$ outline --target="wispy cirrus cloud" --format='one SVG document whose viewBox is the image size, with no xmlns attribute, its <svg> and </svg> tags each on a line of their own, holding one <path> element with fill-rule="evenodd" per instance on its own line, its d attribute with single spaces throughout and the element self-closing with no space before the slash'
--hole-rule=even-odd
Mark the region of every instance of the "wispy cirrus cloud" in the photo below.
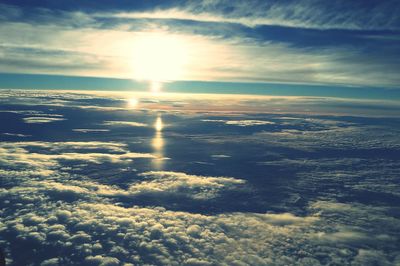
<svg viewBox="0 0 400 266">
<path fill-rule="evenodd" d="M 219 23 L 240 24 L 249 27 L 256 27 L 264 25 L 314 29 L 336 29 L 359 30 L 398 30 L 400 25 L 399 19 L 393 12 L 391 8 L 395 3 L 389 1 L 377 6 L 365 9 L 352 10 L 346 9 L 351 7 L 355 8 L 358 6 L 343 2 L 336 4 L 329 9 L 321 3 L 317 5 L 311 1 L 297 1 L 290 4 L 280 2 L 254 1 L 243 3 L 236 1 L 215 1 L 214 5 L 208 5 L 201 1 L 199 2 L 194 2 L 182 8 L 159 9 L 143 12 L 122 12 L 110 15 L 111 17 L 122 18 L 145 19 L 154 19 L 165 20 L 172 19 Z M 380 15 L 382 12 L 390 14 L 389 19 L 385 19 Z M 372 18 L 367 16 L 366 11 L 373 12 Z M 97 15 L 101 18 L 102 14 Z"/>
<path fill-rule="evenodd" d="M 175 79 L 187 80 L 316 84 L 348 86 L 370 86 L 397 87 L 400 82 L 396 71 L 400 66 L 397 34 L 400 28 L 399 5 L 394 1 L 367 3 L 363 1 L 339 1 L 328 5 L 322 1 L 303 0 L 283 3 L 279 1 L 250 1 L 245 3 L 221 0 L 217 1 L 190 1 L 179 4 L 168 2 L 161 4 L 116 4 L 111 8 L 109 3 L 104 2 L 95 7 L 82 3 L 76 7 L 66 4 L 49 4 L 45 6 L 36 3 L 23 5 L 17 2 L 0 5 L 2 10 L 0 36 L 8 36 L 1 40 L 0 53 L 0 72 L 38 73 L 106 77 L 131 79 L 135 77 L 133 64 L 135 57 L 133 50 L 138 39 L 155 33 L 169 36 L 182 42 L 188 52 L 185 72 Z"/>
<path fill-rule="evenodd" d="M 239 1 L 214 0 L 212 1 L 186 1 L 178 3 L 171 1 L 166 1 L 162 3 L 150 3 L 146 4 L 132 3 L 109 3 L 102 1 L 95 7 L 84 2 L 74 5 L 70 4 L 42 3 L 24 4 L 22 9 L 15 8 L 12 4 L 22 4 L 14 1 L 8 3 L 12 5 L 1 5 L 0 9 L 4 10 L 2 17 L 17 19 L 24 17 L 25 20 L 40 21 L 52 20 L 57 16 L 59 22 L 66 22 L 78 26 L 95 22 L 96 18 L 123 18 L 156 19 L 164 20 L 169 19 L 189 20 L 194 21 L 240 24 L 252 27 L 263 25 L 274 25 L 294 27 L 298 28 L 339 29 L 390 30 L 399 29 L 400 20 L 397 14 L 400 8 L 397 1 L 374 1 L 367 3 L 363 1 L 337 1 L 328 5 L 324 1 L 306 0 L 285 2 L 274 0 L 265 1 L 255 0 L 243 2 Z M 31 8 L 36 9 L 35 15 L 28 12 Z M 56 12 L 48 12 L 47 8 L 57 10 Z M 85 15 L 90 14 L 94 16 Z"/>
</svg>

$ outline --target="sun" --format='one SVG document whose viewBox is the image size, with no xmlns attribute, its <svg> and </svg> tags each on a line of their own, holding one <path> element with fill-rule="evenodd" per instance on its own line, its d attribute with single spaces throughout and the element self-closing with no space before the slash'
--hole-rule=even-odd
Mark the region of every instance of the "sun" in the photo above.
<svg viewBox="0 0 400 266">
<path fill-rule="evenodd" d="M 185 65 L 187 62 L 188 47 L 184 39 L 178 35 L 174 35 L 163 33 L 144 33 L 138 35 L 133 42 L 132 67 L 133 75 L 134 79 L 144 81 L 150 82 L 152 92 L 160 91 L 162 83 L 174 80 L 181 80 L 184 75 Z"/>
<path fill-rule="evenodd" d="M 151 92 L 156 94 L 160 92 L 162 87 L 162 83 L 159 81 L 151 81 L 150 88 L 150 90 Z"/>
</svg>

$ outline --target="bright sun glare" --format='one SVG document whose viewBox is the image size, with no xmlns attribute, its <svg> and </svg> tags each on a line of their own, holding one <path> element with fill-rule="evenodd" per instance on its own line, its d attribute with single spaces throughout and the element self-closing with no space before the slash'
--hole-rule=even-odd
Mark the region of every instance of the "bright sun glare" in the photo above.
<svg viewBox="0 0 400 266">
<path fill-rule="evenodd" d="M 158 130 L 158 132 L 162 131 L 163 127 L 163 125 L 162 120 L 160 116 L 158 116 L 154 125 L 154 126 L 157 132 Z"/>
<path fill-rule="evenodd" d="M 187 46 L 184 39 L 178 36 L 159 33 L 152 33 L 138 36 L 134 43 L 132 60 L 133 64 L 133 75 L 135 79 L 140 80 L 149 81 L 151 85 L 150 89 L 154 93 L 159 92 L 162 86 L 162 82 L 181 79 L 184 74 L 184 66 L 187 62 Z"/>
</svg>

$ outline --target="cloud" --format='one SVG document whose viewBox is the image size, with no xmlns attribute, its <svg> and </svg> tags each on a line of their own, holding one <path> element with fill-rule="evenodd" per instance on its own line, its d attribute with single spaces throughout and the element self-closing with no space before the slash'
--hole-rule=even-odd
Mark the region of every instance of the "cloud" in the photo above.
<svg viewBox="0 0 400 266">
<path fill-rule="evenodd" d="M 110 257 L 98 255 L 94 256 L 89 256 L 85 258 L 85 263 L 87 263 L 88 265 L 92 265 L 109 266 L 116 266 L 120 265 L 120 261 L 116 258 L 114 257 Z"/>
<path fill-rule="evenodd" d="M 128 121 L 105 121 L 101 124 L 103 125 L 110 126 L 125 126 L 140 127 L 144 127 L 148 126 L 147 124 L 138 122 Z"/>
<path fill-rule="evenodd" d="M 15 10 L 16 17 L 5 18 L 0 28 L 0 36 L 8 36 L 0 48 L 0 71 L 10 73 L 38 73 L 106 77 L 132 79 L 133 48 L 139 39 L 148 34 L 154 34 L 154 27 L 163 29 L 157 34 L 167 35 L 185 45 L 188 56 L 184 74 L 175 79 L 183 80 L 262 82 L 356 86 L 398 87 L 399 79 L 396 71 L 399 67 L 399 63 L 396 59 L 399 52 L 395 40 L 381 39 L 369 39 L 359 30 L 381 30 L 380 36 L 387 37 L 385 31 L 398 29 L 400 25 L 394 8 L 395 4 L 391 1 L 374 5 L 368 5 L 357 1 L 353 4 L 348 2 L 333 4 L 329 10 L 323 2 L 306 0 L 289 4 L 277 2 L 264 2 L 254 1 L 247 3 L 218 1 L 208 2 L 190 2 L 183 6 L 123 13 L 116 10 L 112 12 L 75 12 L 69 11 L 57 12 L 43 7 L 30 13 L 38 15 L 26 20 L 22 8 L 6 6 Z M 277 25 L 281 27 L 294 27 L 318 29 L 306 32 L 301 29 L 282 35 L 289 36 L 301 36 L 290 39 L 275 33 L 274 29 L 265 30 L 259 25 Z M 322 30 L 338 28 L 347 30 L 341 32 L 326 32 Z M 385 46 L 385 53 L 379 48 Z M 100 43 L 109 43 L 101 47 Z M 137 29 L 131 25 L 139 25 Z M 347 29 L 353 29 L 350 34 Z M 20 36 L 30 36 L 27 39 Z"/>
<path fill-rule="evenodd" d="M 49 123 L 54 122 L 67 120 L 64 118 L 46 117 L 26 117 L 22 119 L 25 121 L 23 122 L 30 124 L 38 124 Z"/>
<path fill-rule="evenodd" d="M 26 142 L 12 143 L 2 143 L 3 147 L 10 148 L 10 149 L 17 148 L 24 148 L 49 150 L 56 153 L 72 151 L 99 151 L 103 151 L 105 150 L 110 153 L 117 153 L 126 152 L 126 144 L 122 143 L 115 142 L 93 141 L 86 141 L 88 142 L 80 141 L 53 142 L 33 141 L 24 141 Z"/>
<path fill-rule="evenodd" d="M 39 191 L 43 190 L 46 194 L 51 196 L 52 198 L 59 199 L 66 201 L 81 199 L 86 198 L 89 193 L 90 193 L 88 189 L 80 186 L 75 185 L 71 184 L 63 184 L 58 182 L 48 181 L 39 181 L 37 182 L 28 182 L 24 184 L 27 185 L 27 188 L 31 187 L 31 189 L 35 189 L 35 188 Z"/>
<path fill-rule="evenodd" d="M 2 135 L 7 136 L 15 137 L 19 137 L 23 138 L 31 136 L 31 135 L 20 134 L 16 133 L 2 133 Z"/>
<path fill-rule="evenodd" d="M 4 167 L 3 174 L 12 178 L 12 176 L 23 176 L 28 173 L 32 176 L 50 176 L 58 170 L 63 168 L 65 162 L 81 162 L 87 166 L 88 163 L 99 164 L 107 163 L 122 164 L 126 164 L 131 162 L 135 159 L 161 159 L 157 156 L 149 153 L 137 153 L 128 151 L 125 144 L 109 142 L 97 142 L 21 142 L 17 143 L 9 142 L 3 142 L 0 146 L 0 166 Z M 75 164 L 75 169 L 80 169 Z"/>
<path fill-rule="evenodd" d="M 221 154 L 214 154 L 216 155 L 212 155 L 210 156 L 214 159 L 220 159 L 229 158 L 232 156 Z"/>
<path fill-rule="evenodd" d="M 141 158 L 154 159 L 158 157 L 154 155 L 149 153 L 142 153 L 128 152 L 121 154 L 115 154 L 93 153 L 63 153 L 59 155 L 56 155 L 49 157 L 54 159 L 63 160 L 81 161 L 101 164 L 106 162 L 119 163 L 129 162 L 133 159 Z"/>
<path fill-rule="evenodd" d="M 346 1 L 339 1 L 328 6 L 322 1 L 311 1 L 307 0 L 297 1 L 290 1 L 283 3 L 279 1 L 249 1 L 245 4 L 239 1 L 213 0 L 215 1 L 188 1 L 181 3 L 166 1 L 162 3 L 145 5 L 132 3 L 128 4 L 124 3 L 101 3 L 95 8 L 84 3 L 79 3 L 78 5 L 52 4 L 41 5 L 37 3 L 22 8 L 12 5 L 1 4 L 0 8 L 4 10 L 2 19 L 11 20 L 21 20 L 33 22 L 50 23 L 57 19 L 57 25 L 72 25 L 76 27 L 101 23 L 105 24 L 110 17 L 155 20 L 165 20 L 172 19 L 190 21 L 209 22 L 229 24 L 240 24 L 252 27 L 263 25 L 276 25 L 293 27 L 323 29 L 353 29 L 376 30 L 394 30 L 399 28 L 399 21 L 396 11 L 400 7 L 396 1 L 388 1 L 376 3 L 366 3 L 360 0 L 350 2 Z M 52 8 L 58 12 L 48 12 Z M 35 14 L 29 14 L 33 10 Z"/>
<path fill-rule="evenodd" d="M 221 120 L 205 119 L 201 120 L 204 122 L 210 122 L 223 123 L 227 125 L 233 125 L 241 127 L 252 126 L 271 125 L 276 123 L 270 121 L 256 120 Z"/>
<path fill-rule="evenodd" d="M 180 265 L 212 264 L 222 260 L 226 264 L 238 263 L 249 264 L 270 262 L 274 260 L 279 264 L 279 257 L 275 257 L 263 246 L 267 243 L 273 244 L 277 238 L 285 242 L 290 243 L 286 238 L 298 238 L 292 233 L 314 222 L 314 218 L 306 219 L 287 214 L 283 215 L 262 214 L 258 215 L 249 215 L 244 213 L 226 214 L 211 216 L 169 211 L 159 207 L 151 208 L 122 208 L 102 201 L 92 196 L 87 199 L 94 203 L 59 203 L 57 209 L 52 201 L 60 198 L 54 194 L 54 189 L 74 192 L 77 196 L 87 192 L 77 187 L 53 186 L 39 182 L 33 187 L 25 186 L 20 189 L 13 189 L 0 194 L 0 198 L 11 197 L 17 199 L 7 205 L 7 209 L 16 208 L 16 213 L 7 215 L 0 227 L 0 233 L 16 237 L 21 245 L 35 244 L 41 251 L 34 258 L 34 262 L 46 261 L 46 263 L 56 260 L 51 253 L 43 251 L 42 247 L 67 249 L 71 251 L 61 252 L 57 258 L 68 263 L 74 263 L 82 261 L 94 263 L 118 263 Z M 40 208 L 34 212 L 17 214 L 30 206 L 27 204 L 17 207 L 27 190 L 31 195 L 31 199 L 39 203 Z M 15 263 L 21 262 L 30 252 L 21 257 L 13 257 Z M 231 249 L 238 250 L 234 255 L 228 255 Z"/>
<path fill-rule="evenodd" d="M 145 178 L 142 182 L 136 183 L 129 187 L 129 192 L 133 195 L 141 195 L 146 194 L 159 196 L 163 195 L 182 196 L 197 199 L 208 199 L 217 197 L 220 191 L 238 189 L 239 185 L 244 183 L 246 181 L 229 177 L 213 177 L 190 175 L 184 173 L 172 172 L 152 171 L 154 172 L 146 172 L 139 175 Z"/>
<path fill-rule="evenodd" d="M 315 217 L 298 217 L 290 213 L 280 213 L 282 214 L 278 214 L 258 215 L 268 223 L 273 225 L 280 226 L 294 225 L 309 224 L 314 222 L 319 218 Z"/>
<path fill-rule="evenodd" d="M 320 123 L 316 124 L 306 122 L 303 126 L 308 128 L 294 129 L 289 129 L 281 128 L 281 130 L 276 132 L 267 131 L 257 132 L 252 136 L 247 136 L 240 140 L 239 138 L 235 141 L 249 141 L 265 143 L 276 146 L 287 146 L 290 141 L 291 143 L 291 147 L 296 149 L 307 150 L 338 149 L 354 148 L 363 149 L 385 148 L 394 149 L 399 146 L 397 142 L 396 130 L 383 132 L 380 127 L 370 126 L 361 126 L 348 124 L 346 125 L 322 124 Z M 377 143 L 376 139 L 382 140 Z M 220 141 L 225 141 L 222 137 Z"/>
<path fill-rule="evenodd" d="M 339 243 L 343 244 L 362 245 L 368 242 L 369 241 L 376 241 L 376 239 L 375 238 L 371 238 L 366 234 L 362 232 L 353 231 L 349 230 L 343 230 L 338 232 L 322 234 L 318 235 L 318 240 L 322 242 Z"/>
<path fill-rule="evenodd" d="M 153 153 L 135 153 L 135 149 L 149 144 L 152 138 L 145 134 L 126 138 L 125 134 L 73 134 L 74 141 L 4 141 L 0 143 L 0 244 L 7 256 L 7 265 L 25 265 L 27 261 L 36 265 L 91 265 L 332 265 L 396 264 L 399 257 L 400 222 L 397 213 L 399 163 L 395 156 L 398 149 L 397 119 L 328 115 L 315 115 L 315 109 L 305 114 L 303 109 L 331 105 L 333 100 L 310 98 L 263 98 L 259 99 L 215 96 L 207 98 L 188 96 L 182 100 L 186 106 L 201 105 L 206 112 L 185 112 L 165 111 L 169 123 L 175 125 L 165 137 L 169 144 L 164 153 L 172 158 L 166 166 L 169 171 L 152 171 Z M 257 113 L 218 111 L 218 121 L 270 121 L 276 123 L 271 127 L 263 127 L 264 132 L 253 133 L 250 128 L 230 127 L 236 138 L 227 135 L 212 121 L 208 127 L 200 120 L 215 118 L 214 107 L 224 104 L 250 105 Z M 27 99 L 39 105 L 34 108 L 45 108 L 39 103 L 53 99 L 75 101 L 102 101 L 93 96 L 44 92 L 6 92 L 0 97 L 7 108 L 14 100 Z M 133 113 L 85 110 L 86 115 L 95 117 L 95 124 L 111 118 L 124 122 Z M 266 106 L 277 107 L 287 106 L 287 114 L 259 112 Z M 48 139 L 49 135 L 39 132 L 33 133 L 32 139 Z M 212 160 L 213 166 L 193 164 L 194 160 Z M 137 113 L 145 121 L 156 116 L 150 112 Z M 24 112 L 4 115 L 36 116 L 34 110 Z M 173 138 L 184 150 L 174 151 Z M 67 105 L 54 110 L 69 110 Z M 69 107 L 79 113 L 82 109 Z M 168 101 L 167 97 L 162 99 L 162 104 Z M 74 124 L 76 118 L 67 122 Z"/>
<path fill-rule="evenodd" d="M 392 263 L 386 258 L 384 256 L 380 251 L 371 250 L 363 249 L 359 249 L 358 253 L 353 262 L 353 265 L 359 266 L 364 265 L 372 265 L 376 264 L 387 265 L 391 265 Z M 396 263 L 398 262 L 393 262 Z"/>
<path fill-rule="evenodd" d="M 40 116 L 44 114 L 42 111 L 30 110 L 1 110 L 0 112 L 4 112 L 11 113 L 20 114 L 30 116 L 35 115 Z M 4 94 L 6 93 L 3 92 L 2 94 L 3 94 L 6 98 L 7 92 L 5 96 Z M 13 94 L 12 92 L 7 93 L 9 94 Z"/>
<path fill-rule="evenodd" d="M 34 245 L 39 249 L 31 261 L 47 263 L 61 260 L 69 264 L 82 262 L 105 263 L 159 264 L 170 265 L 201 263 L 206 264 L 248 265 L 265 264 L 283 265 L 301 263 L 318 264 L 322 255 L 329 261 L 337 261 L 344 263 L 354 258 L 361 260 L 366 255 L 379 253 L 383 260 L 391 261 L 389 254 L 375 249 L 378 242 L 393 250 L 395 241 L 389 237 L 384 237 L 379 231 L 398 229 L 398 221 L 388 216 L 379 208 L 372 209 L 364 205 L 353 205 L 319 201 L 310 206 L 315 212 L 303 217 L 288 213 L 275 214 L 233 213 L 206 215 L 172 211 L 159 207 L 134 207 L 126 208 L 107 202 L 107 198 L 97 197 L 103 193 L 95 189 L 96 183 L 78 181 L 67 185 L 52 181 L 29 181 L 13 189 L 0 189 L 0 199 L 6 203 L 0 228 L 0 235 L 6 236 L 7 242 L 16 252 L 22 246 Z M 32 254 L 29 248 L 23 255 L 12 257 L 15 264 L 25 261 Z M 371 220 L 376 224 L 372 228 L 376 233 L 369 237 L 359 231 L 370 225 Z M 344 224 L 353 224 L 353 231 L 344 231 L 338 226 L 332 228 L 332 223 L 337 225 Z M 351 252 L 359 245 L 370 250 L 357 253 Z M 52 253 L 45 251 L 49 249 L 61 250 L 55 258 Z M 287 253 L 287 250 L 298 250 L 302 254 Z M 104 186 L 104 190 L 111 191 L 112 186 Z M 36 207 L 32 210 L 33 202 Z M 362 219 L 368 215 L 369 219 Z"/>
<path fill-rule="evenodd" d="M 107 129 L 73 129 L 71 130 L 75 132 L 86 133 L 91 133 L 104 132 L 108 132 L 111 130 Z"/>
<path fill-rule="evenodd" d="M 52 203 L 52 188 L 38 187 L 37 190 L 31 190 L 30 194 L 34 196 L 42 192 L 46 196 L 40 202 L 39 209 L 28 213 L 22 211 L 30 205 L 15 205 L 19 200 L 9 204 L 6 209 L 16 208 L 16 214 L 9 213 L 2 222 L 0 233 L 15 236 L 21 245 L 35 244 L 39 251 L 34 258 L 35 262 L 54 260 L 51 253 L 43 251 L 42 247 L 68 249 L 58 254 L 58 259 L 70 264 L 82 261 L 96 263 L 118 263 L 179 265 L 215 264 L 238 265 L 264 265 L 269 264 L 280 265 L 308 263 L 318 264 L 323 256 L 326 262 L 334 261 L 344 263 L 354 259 L 360 260 L 365 256 L 371 259 L 367 254 L 380 254 L 383 260 L 391 261 L 388 253 L 374 250 L 375 242 L 366 242 L 358 252 L 354 252 L 354 243 L 361 243 L 356 233 L 332 233 L 332 222 L 338 223 L 349 222 L 357 217 L 352 211 L 345 213 L 346 221 L 333 219 L 337 218 L 334 203 L 319 202 L 312 207 L 322 209 L 322 214 L 315 213 L 305 217 L 300 217 L 289 213 L 275 214 L 230 213 L 215 215 L 205 215 L 171 211 L 158 207 L 133 207 L 129 208 L 119 207 L 92 197 L 92 203 L 85 202 L 69 203 Z M 389 219 L 377 210 L 368 212 L 383 223 Z M 338 238 L 340 242 L 317 239 L 315 234 Z M 7 193 L 17 199 L 23 195 L 21 190 L 12 190 Z M 352 210 L 363 209 L 363 206 L 349 206 L 343 207 Z M 286 253 L 289 249 L 299 250 L 300 254 Z M 393 250 L 393 242 L 388 241 L 385 245 Z M 13 258 L 17 264 L 27 253 L 22 256 Z M 361 225 L 365 225 L 366 221 L 362 219 L 357 221 Z M 362 251 L 368 247 L 370 251 Z M 325 215 L 324 210 L 330 211 Z"/>
<path fill-rule="evenodd" d="M 54 122 L 67 120 L 67 119 L 63 117 L 63 115 L 51 113 L 44 113 L 43 111 L 27 110 L 5 110 L 1 112 L 4 112 L 13 113 L 26 116 L 22 118 L 25 123 L 30 124 L 41 124 L 50 123 Z"/>
</svg>

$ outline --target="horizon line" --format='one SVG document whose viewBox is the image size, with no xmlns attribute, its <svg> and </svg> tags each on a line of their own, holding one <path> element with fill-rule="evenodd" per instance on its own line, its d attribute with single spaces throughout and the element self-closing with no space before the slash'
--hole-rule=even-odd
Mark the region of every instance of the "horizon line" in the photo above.
<svg viewBox="0 0 400 266">
<path fill-rule="evenodd" d="M 400 89 L 396 88 L 365 86 L 356 86 L 329 84 L 311 84 L 276 82 L 257 82 L 221 81 L 176 80 L 163 83 L 163 91 L 167 93 L 194 93 L 217 94 L 234 94 L 257 95 L 286 96 L 307 96 L 326 97 L 349 98 L 377 99 L 378 100 L 400 100 Z M 7 89 L 59 90 L 108 91 L 149 91 L 149 81 L 139 81 L 131 79 L 67 75 L 55 74 L 10 73 L 4 73 L 0 72 L 0 89 Z"/>
</svg>

